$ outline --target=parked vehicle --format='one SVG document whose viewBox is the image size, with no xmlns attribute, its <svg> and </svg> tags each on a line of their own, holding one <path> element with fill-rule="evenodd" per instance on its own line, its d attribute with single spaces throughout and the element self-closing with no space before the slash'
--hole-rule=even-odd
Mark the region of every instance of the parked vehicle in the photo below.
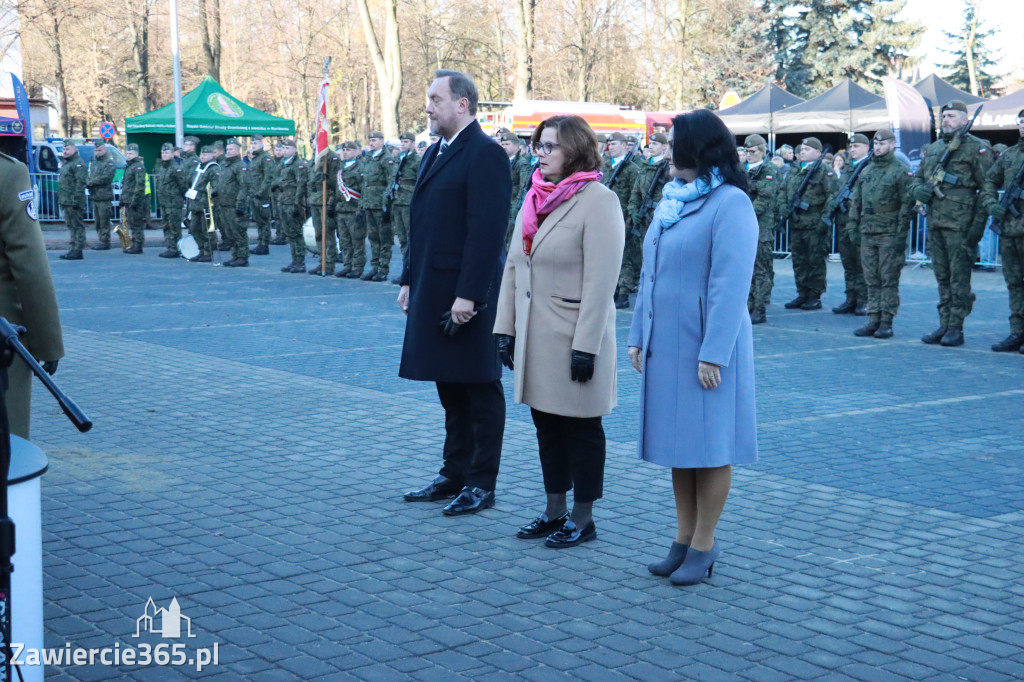
<svg viewBox="0 0 1024 682">
<path fill-rule="evenodd" d="M 37 211 L 41 220 L 56 220 L 61 218 L 58 202 L 57 178 L 59 174 L 64 145 L 62 139 L 47 138 L 33 143 L 33 150 L 37 171 L 32 178 L 36 199 Z M 113 202 L 115 220 L 119 215 L 119 202 L 122 178 L 127 162 L 122 152 L 112 145 L 106 144 L 107 152 L 113 160 L 117 170 L 113 184 L 114 201 Z M 92 141 L 83 141 L 75 143 L 79 154 L 86 164 L 91 163 L 94 158 L 95 147 Z M 91 202 L 87 202 L 85 220 L 91 220 L 92 216 Z"/>
</svg>

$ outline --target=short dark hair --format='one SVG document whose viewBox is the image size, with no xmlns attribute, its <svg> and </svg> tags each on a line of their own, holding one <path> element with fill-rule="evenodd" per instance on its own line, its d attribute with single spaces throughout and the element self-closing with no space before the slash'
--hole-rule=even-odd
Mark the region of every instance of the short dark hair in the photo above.
<svg viewBox="0 0 1024 682">
<path fill-rule="evenodd" d="M 600 170 L 602 163 L 602 159 L 599 150 L 597 137 L 593 130 L 582 117 L 574 115 L 557 115 L 543 120 L 534 131 L 531 141 L 535 147 L 539 144 L 542 132 L 549 127 L 554 129 L 565 158 L 563 175 L 567 177 L 575 172 Z"/>
<path fill-rule="evenodd" d="M 468 101 L 468 114 L 476 116 L 479 99 L 478 90 L 473 81 L 468 75 L 462 72 L 441 69 L 437 69 L 434 73 L 435 79 L 448 78 L 448 83 L 453 99 L 457 100 L 465 97 Z"/>
<path fill-rule="evenodd" d="M 717 115 L 707 109 L 701 109 L 678 115 L 672 119 L 673 135 L 672 162 L 678 168 L 696 169 L 698 177 L 710 183 L 712 169 L 717 167 L 725 183 L 747 190 L 749 185 L 747 175 L 740 166 L 737 153 L 735 137 Z"/>
</svg>

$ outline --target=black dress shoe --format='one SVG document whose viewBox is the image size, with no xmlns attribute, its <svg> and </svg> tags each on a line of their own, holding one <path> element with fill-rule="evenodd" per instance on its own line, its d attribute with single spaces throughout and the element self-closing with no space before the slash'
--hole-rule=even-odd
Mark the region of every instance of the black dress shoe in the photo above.
<svg viewBox="0 0 1024 682">
<path fill-rule="evenodd" d="M 992 345 L 991 350 L 995 352 L 1011 352 L 1021 349 L 1024 344 L 1024 333 L 1019 334 L 1012 334 L 1002 341 Z"/>
<path fill-rule="evenodd" d="M 835 314 L 853 314 L 857 307 L 855 299 L 847 298 L 843 303 L 838 306 L 832 308 L 832 312 Z"/>
<path fill-rule="evenodd" d="M 796 298 L 784 304 L 785 309 L 797 309 L 801 307 L 808 299 L 802 295 L 798 295 Z"/>
<path fill-rule="evenodd" d="M 594 522 L 592 521 L 582 529 L 578 528 L 574 522 L 567 520 L 563 527 L 548 537 L 545 541 L 545 546 L 553 548 L 565 548 L 570 547 L 596 539 L 596 528 Z"/>
<path fill-rule="evenodd" d="M 249 251 L 251 255 L 269 255 L 270 251 L 268 246 L 264 245 L 258 245 Z"/>
<path fill-rule="evenodd" d="M 458 483 L 443 476 L 439 475 L 428 485 L 420 489 L 407 492 L 404 496 L 405 500 L 410 502 L 429 501 L 434 501 L 453 498 L 459 493 L 462 488 Z"/>
<path fill-rule="evenodd" d="M 808 311 L 813 310 L 817 310 L 822 308 L 822 304 L 820 298 L 813 299 L 807 300 L 802 304 L 800 305 L 800 309 Z"/>
<path fill-rule="evenodd" d="M 447 516 L 455 516 L 475 513 L 493 506 L 495 501 L 495 491 L 488 491 L 475 487 L 465 486 L 456 499 L 443 509 L 443 514 Z"/>
<path fill-rule="evenodd" d="M 569 516 L 568 512 L 553 520 L 549 520 L 546 513 L 542 513 L 538 518 L 518 530 L 516 536 L 521 539 L 534 539 L 548 536 L 555 532 L 560 530 L 568 520 Z"/>
</svg>

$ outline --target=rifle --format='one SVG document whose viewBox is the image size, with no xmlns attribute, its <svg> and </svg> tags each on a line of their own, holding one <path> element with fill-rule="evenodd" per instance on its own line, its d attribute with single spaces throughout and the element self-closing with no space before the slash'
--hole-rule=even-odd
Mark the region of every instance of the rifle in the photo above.
<svg viewBox="0 0 1024 682">
<path fill-rule="evenodd" d="M 636 151 L 639 147 L 640 142 L 640 138 L 638 137 L 629 152 L 625 155 L 620 163 L 615 168 L 606 185 L 609 189 L 612 188 L 622 170 L 632 159 Z"/>
<path fill-rule="evenodd" d="M 1024 190 L 1024 162 L 1018 169 L 1009 187 L 1004 191 L 1003 196 L 999 201 L 999 205 L 1004 207 L 1012 217 L 1018 218 L 1022 215 L 1016 204 L 1021 197 Z M 990 228 L 994 234 L 1001 235 L 1003 230 L 999 220 L 993 218 Z"/>
<path fill-rule="evenodd" d="M 862 162 L 856 165 L 852 173 L 835 199 L 835 205 L 822 219 L 825 224 L 832 228 L 838 212 L 846 213 L 849 209 L 849 200 L 852 195 L 853 187 L 859 175 L 864 169 L 873 159 L 873 153 L 869 153 Z"/>
<path fill-rule="evenodd" d="M 774 228 L 776 232 L 782 232 L 786 222 L 791 216 L 794 217 L 794 222 L 799 222 L 799 217 L 800 213 L 805 212 L 810 207 L 807 203 L 803 201 L 803 196 L 807 189 L 813 176 L 821 166 L 826 155 L 832 152 L 832 146 L 827 144 L 818 159 L 809 167 L 804 179 L 801 182 L 786 211 L 780 215 Z"/>
<path fill-rule="evenodd" d="M 954 186 L 959 182 L 959 178 L 945 170 L 949 163 L 952 155 L 960 146 L 964 137 L 968 134 L 983 107 L 983 104 L 978 106 L 974 114 L 967 124 L 958 131 L 948 145 L 943 155 L 927 180 L 926 185 L 935 197 L 946 198 L 939 187 L 942 181 Z M 913 209 L 924 216 L 925 203 L 917 201 Z"/>
<path fill-rule="evenodd" d="M 649 212 L 652 212 L 654 207 L 653 194 L 658 184 L 660 179 L 667 168 L 669 163 L 666 159 L 660 163 L 649 187 L 639 210 L 641 216 L 646 218 Z M 634 236 L 640 236 L 638 227 L 635 224 L 632 229 Z"/>
<path fill-rule="evenodd" d="M 389 212 L 395 198 L 395 194 L 400 188 L 400 178 L 403 167 L 410 154 L 415 154 L 414 150 L 403 154 L 397 167 L 391 183 L 386 193 L 383 209 L 385 213 Z"/>
</svg>

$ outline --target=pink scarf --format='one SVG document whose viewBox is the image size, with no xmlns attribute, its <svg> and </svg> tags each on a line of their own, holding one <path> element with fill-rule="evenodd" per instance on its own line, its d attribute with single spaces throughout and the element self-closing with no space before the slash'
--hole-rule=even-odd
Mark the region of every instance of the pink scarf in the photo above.
<svg viewBox="0 0 1024 682">
<path fill-rule="evenodd" d="M 602 173 L 598 171 L 579 171 L 565 178 L 557 184 L 544 179 L 539 168 L 534 171 L 532 178 L 532 186 L 524 199 L 522 227 L 524 253 L 530 255 L 533 241 L 543 220 L 560 205 L 570 198 L 588 183 L 602 179 Z"/>
</svg>

